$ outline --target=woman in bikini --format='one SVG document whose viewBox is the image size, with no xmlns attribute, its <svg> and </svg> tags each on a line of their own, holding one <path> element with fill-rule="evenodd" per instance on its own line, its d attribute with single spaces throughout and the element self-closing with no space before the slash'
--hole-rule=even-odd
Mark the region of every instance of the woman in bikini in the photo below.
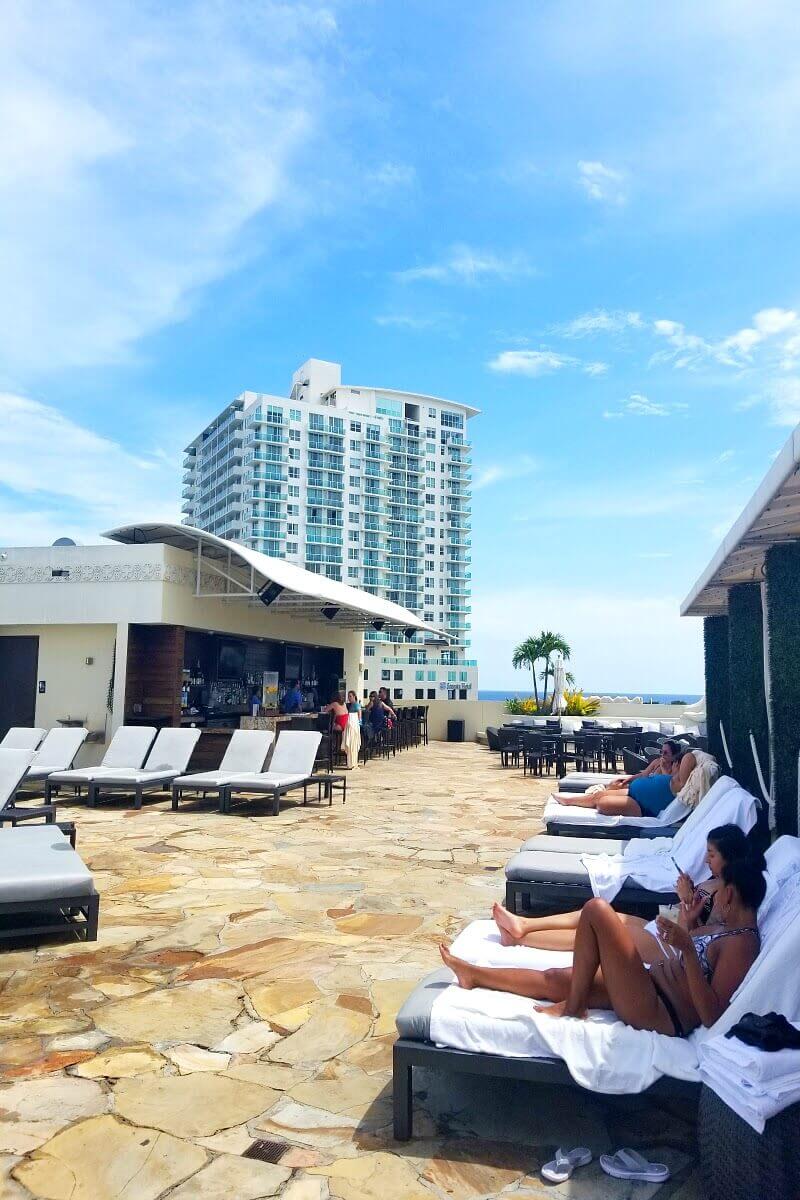
<svg viewBox="0 0 800 1200">
<path fill-rule="evenodd" d="M 713 877 L 696 887 L 687 873 L 679 872 L 675 887 L 680 901 L 677 923 L 691 932 L 716 920 L 712 914 L 714 894 L 720 885 L 723 866 L 739 859 L 748 858 L 763 871 L 766 861 L 752 850 L 746 836 L 737 825 L 728 824 L 711 830 L 708 835 L 705 859 Z M 513 914 L 501 904 L 495 902 L 492 912 L 503 945 L 524 945 L 535 948 L 562 951 L 573 951 L 581 910 L 538 917 L 526 917 Z M 616 913 L 618 919 L 629 931 L 639 955 L 646 964 L 663 959 L 664 950 L 658 939 L 656 922 L 631 915 Z"/>
<path fill-rule="evenodd" d="M 645 965 L 630 932 L 608 903 L 595 897 L 583 906 L 575 933 L 573 966 L 540 970 L 477 967 L 453 956 L 444 944 L 439 948 L 443 959 L 463 988 L 488 988 L 552 1003 L 537 1009 L 548 1015 L 585 1019 L 590 1008 L 611 1010 L 630 1027 L 683 1037 L 699 1026 L 711 1027 L 728 1007 L 730 1000 L 758 955 L 760 945 L 755 915 L 767 889 L 762 867 L 748 859 L 739 859 L 725 865 L 713 897 L 712 920 L 692 930 L 663 916 L 657 917 L 658 934 L 665 951 L 662 958 Z"/>
</svg>

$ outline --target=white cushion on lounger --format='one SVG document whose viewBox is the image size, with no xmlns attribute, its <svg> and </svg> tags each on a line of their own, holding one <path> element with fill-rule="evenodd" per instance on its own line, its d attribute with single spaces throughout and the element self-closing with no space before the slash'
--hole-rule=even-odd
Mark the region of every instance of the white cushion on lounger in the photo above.
<svg viewBox="0 0 800 1200">
<path fill-rule="evenodd" d="M 246 730 L 235 730 L 229 742 L 219 768 L 208 772 L 179 776 L 172 783 L 185 788 L 208 789 L 216 789 L 231 781 L 239 774 L 257 772 L 261 770 L 274 739 L 274 733 L 270 731 Z"/>
<path fill-rule="evenodd" d="M 131 785 L 150 782 L 159 779 L 169 780 L 184 773 L 201 731 L 196 728 L 163 728 L 158 734 L 149 752 L 144 768 L 140 770 L 132 770 L 123 767 L 106 769 L 94 776 L 94 781 L 100 783 L 106 782 L 121 785 L 126 784 Z"/>
<path fill-rule="evenodd" d="M 308 775 L 313 773 L 314 764 L 321 739 L 321 734 L 315 731 L 284 731 L 278 735 L 269 765 L 269 773 L 278 773 Z"/>
<path fill-rule="evenodd" d="M 85 728 L 52 728 L 47 734 L 39 749 L 35 754 L 26 776 L 26 780 L 36 780 L 43 779 L 55 772 L 69 769 L 89 733 Z"/>
<path fill-rule="evenodd" d="M 66 836 L 54 824 L 20 828 L 6 829 L 0 832 L 0 903 L 31 901 L 86 895 L 95 892 L 92 876 Z"/>
<path fill-rule="evenodd" d="M 308 774 L 292 774 L 284 772 L 270 772 L 238 775 L 231 778 L 227 782 L 243 789 L 254 791 L 270 791 L 276 787 L 287 786 L 301 783 L 308 778 Z"/>
<path fill-rule="evenodd" d="M 33 760 L 34 752 L 29 750 L 2 748 L 0 752 L 0 813 L 4 809 L 9 800 L 14 796 L 16 790 Z"/>
<path fill-rule="evenodd" d="M 23 750 L 36 751 L 47 731 L 42 728 L 20 727 L 10 727 L 0 743 L 0 750 Z"/>
<path fill-rule="evenodd" d="M 61 772 L 55 772 L 49 777 L 53 782 L 78 784 L 84 782 L 90 782 L 103 772 L 110 769 L 133 770 L 141 768 L 157 732 L 156 727 L 140 726 L 120 726 L 113 736 L 100 763 L 92 767 L 79 768 Z"/>
</svg>

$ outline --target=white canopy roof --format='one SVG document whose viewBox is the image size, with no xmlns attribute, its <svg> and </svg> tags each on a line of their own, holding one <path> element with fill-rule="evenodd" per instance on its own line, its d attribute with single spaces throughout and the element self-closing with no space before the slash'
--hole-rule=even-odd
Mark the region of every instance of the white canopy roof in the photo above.
<svg viewBox="0 0 800 1200">
<path fill-rule="evenodd" d="M 681 606 L 682 615 L 702 616 L 727 613 L 728 588 L 737 583 L 762 581 L 765 552 L 771 545 L 800 539 L 800 425 L 785 445 L 754 495 L 723 541 L 713 558 Z"/>
<path fill-rule="evenodd" d="M 447 635 L 423 621 L 410 610 L 382 598 L 306 570 L 283 559 L 268 556 L 236 542 L 228 541 L 206 531 L 180 524 L 147 523 L 128 525 L 106 532 L 103 536 L 125 544 L 163 543 L 197 555 L 199 596 L 201 572 L 211 572 L 219 578 L 221 593 L 233 599 L 238 598 L 260 604 L 259 593 L 269 584 L 277 585 L 278 592 L 268 605 L 277 612 L 290 612 L 304 618 L 351 629 L 365 629 L 376 626 L 389 631 L 419 632 L 438 642 L 448 642 Z"/>
</svg>

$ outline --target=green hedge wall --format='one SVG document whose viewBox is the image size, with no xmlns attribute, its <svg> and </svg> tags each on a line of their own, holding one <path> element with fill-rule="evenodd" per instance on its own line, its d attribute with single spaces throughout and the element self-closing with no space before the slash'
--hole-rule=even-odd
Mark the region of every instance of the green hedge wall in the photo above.
<svg viewBox="0 0 800 1200">
<path fill-rule="evenodd" d="M 798 831 L 798 753 L 800 749 L 800 542 L 770 547 L 766 555 L 767 610 L 770 674 L 770 702 L 772 721 L 772 754 L 777 832 L 797 835 Z"/>
<path fill-rule="evenodd" d="M 733 774 L 742 785 L 759 798 L 762 794 L 753 758 L 749 734 L 753 732 L 766 782 L 769 786 L 769 741 L 764 679 L 763 634 L 763 618 L 760 584 L 735 584 L 729 591 L 728 607 L 729 633 L 730 732 L 728 736 L 733 765 Z"/>
<path fill-rule="evenodd" d="M 716 615 L 705 618 L 704 623 L 705 677 L 706 705 L 709 750 L 723 767 L 727 770 L 720 730 L 720 720 L 724 725 L 726 736 L 730 739 L 729 674 L 729 649 L 728 616 Z"/>
</svg>

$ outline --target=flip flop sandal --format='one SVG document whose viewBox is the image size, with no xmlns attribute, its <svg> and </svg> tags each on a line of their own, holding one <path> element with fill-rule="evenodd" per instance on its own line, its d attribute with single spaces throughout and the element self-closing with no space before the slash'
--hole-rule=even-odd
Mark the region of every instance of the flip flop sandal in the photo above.
<svg viewBox="0 0 800 1200">
<path fill-rule="evenodd" d="M 562 1183 L 570 1179 L 575 1169 L 589 1164 L 592 1160 L 592 1153 L 587 1147 L 577 1147 L 565 1153 L 561 1148 L 557 1149 L 554 1159 L 543 1165 L 541 1169 L 541 1174 L 543 1178 L 552 1183 Z"/>
<path fill-rule="evenodd" d="M 670 1175 L 669 1169 L 665 1164 L 650 1162 L 635 1150 L 628 1148 L 623 1148 L 613 1155 L 602 1155 L 599 1161 L 604 1172 L 613 1177 L 620 1179 L 658 1183 L 662 1183 L 669 1179 Z"/>
</svg>

